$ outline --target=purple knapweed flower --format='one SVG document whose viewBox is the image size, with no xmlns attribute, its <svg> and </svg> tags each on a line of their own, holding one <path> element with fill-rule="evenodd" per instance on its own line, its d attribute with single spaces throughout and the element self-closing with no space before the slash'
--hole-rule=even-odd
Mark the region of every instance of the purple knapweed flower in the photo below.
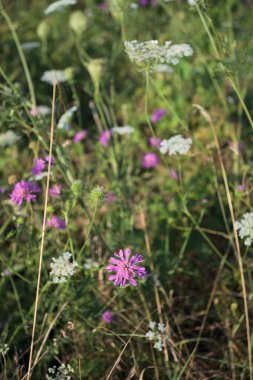
<svg viewBox="0 0 253 380">
<path fill-rule="evenodd" d="M 32 174 L 35 176 L 37 176 L 41 174 L 45 167 L 45 165 L 46 165 L 44 160 L 39 158 L 37 159 L 36 159 L 35 163 L 32 169 Z"/>
<path fill-rule="evenodd" d="M 151 116 L 151 120 L 154 124 L 158 122 L 165 116 L 166 112 L 166 110 L 162 108 L 158 108 L 160 109 L 155 109 Z"/>
<path fill-rule="evenodd" d="M 138 264 L 143 261 L 143 256 L 138 254 L 134 255 L 130 258 L 131 250 L 127 248 L 114 253 L 115 257 L 111 257 L 110 260 L 111 265 L 108 265 L 106 269 L 109 272 L 115 272 L 115 274 L 109 276 L 109 281 L 113 281 L 115 286 L 120 285 L 120 287 L 125 287 L 128 280 L 130 285 L 137 286 L 137 282 L 134 278 L 136 277 L 141 278 L 146 276 L 146 271 L 145 267 L 139 267 Z"/>
<path fill-rule="evenodd" d="M 102 319 L 105 323 L 109 324 L 112 323 L 113 319 L 113 315 L 109 310 L 105 310 L 102 315 Z"/>
<path fill-rule="evenodd" d="M 236 186 L 236 191 L 239 192 L 244 193 L 246 190 L 246 186 L 243 184 Z"/>
<path fill-rule="evenodd" d="M 109 141 L 112 135 L 112 131 L 109 129 L 110 130 L 103 131 L 100 133 L 99 140 L 100 144 L 104 146 L 105 147 L 107 147 L 109 143 Z"/>
<path fill-rule="evenodd" d="M 74 136 L 72 141 L 75 143 L 77 143 L 81 141 L 86 138 L 88 132 L 86 131 L 88 130 L 81 130 L 83 131 L 78 131 Z"/>
<path fill-rule="evenodd" d="M 21 180 L 21 181 L 16 183 L 12 192 L 10 195 L 11 200 L 15 203 L 20 207 L 23 201 L 25 200 L 29 202 L 34 201 L 36 201 L 36 193 L 40 193 L 40 187 L 36 184 L 27 181 Z"/>
<path fill-rule="evenodd" d="M 172 178 L 176 180 L 180 179 L 179 178 L 179 177 L 176 170 L 175 169 L 171 169 L 170 172 L 171 179 Z"/>
<path fill-rule="evenodd" d="M 145 154 L 144 155 L 142 161 L 142 167 L 146 169 L 148 169 L 156 167 L 159 163 L 160 162 L 159 158 L 156 153 L 150 152 Z"/>
<path fill-rule="evenodd" d="M 159 148 L 160 147 L 161 139 L 158 137 L 150 137 L 149 142 L 150 146 Z"/>
<path fill-rule="evenodd" d="M 117 195 L 113 192 L 108 192 L 106 195 L 104 203 L 108 204 L 111 203 L 115 202 L 117 199 Z"/>
<path fill-rule="evenodd" d="M 51 220 L 50 218 L 47 222 L 47 226 L 50 227 L 62 230 L 66 228 L 66 222 L 55 215 L 52 215 Z"/>
<path fill-rule="evenodd" d="M 56 162 L 53 156 L 51 160 L 51 165 L 55 165 Z M 48 154 L 45 158 L 45 160 L 48 164 L 49 162 L 50 157 Z"/>
<path fill-rule="evenodd" d="M 60 184 L 54 184 L 49 190 L 49 195 L 56 198 L 60 198 L 60 196 L 62 189 L 62 185 Z"/>
</svg>

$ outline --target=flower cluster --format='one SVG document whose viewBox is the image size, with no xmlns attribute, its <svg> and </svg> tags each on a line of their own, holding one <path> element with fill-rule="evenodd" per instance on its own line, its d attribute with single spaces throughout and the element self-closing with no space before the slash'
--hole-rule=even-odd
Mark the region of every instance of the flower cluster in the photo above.
<svg viewBox="0 0 253 380">
<path fill-rule="evenodd" d="M 137 283 L 134 277 L 142 278 L 146 276 L 146 269 L 143 267 L 139 267 L 138 264 L 143 261 L 142 255 L 137 255 L 139 254 L 133 255 L 130 259 L 131 251 L 128 247 L 127 249 L 120 249 L 119 253 L 115 252 L 114 255 L 116 257 L 110 257 L 110 265 L 106 268 L 108 272 L 115 272 L 115 274 L 109 276 L 109 281 L 113 281 L 115 286 L 120 285 L 120 287 L 125 287 L 128 280 L 129 284 L 137 287 Z"/>
<path fill-rule="evenodd" d="M 75 262 L 70 262 L 72 255 L 70 252 L 64 252 L 63 255 L 56 259 L 57 258 L 52 258 L 52 261 L 50 265 L 51 269 L 50 273 L 50 277 L 51 275 L 54 283 L 64 283 L 66 282 L 68 277 L 74 275 L 77 267 L 79 265 Z"/>
<path fill-rule="evenodd" d="M 41 78 L 42 81 L 52 85 L 54 85 L 54 81 L 57 84 L 64 82 L 67 80 L 65 75 L 63 71 L 59 70 L 49 70 L 44 72 Z"/>
<path fill-rule="evenodd" d="M 149 322 L 149 326 L 150 330 L 146 333 L 146 338 L 149 340 L 154 342 L 154 348 L 159 351 L 163 351 L 162 350 L 164 346 L 164 342 L 168 340 L 168 336 L 169 335 L 165 334 L 166 330 L 166 328 L 164 324 L 162 323 L 157 323 L 153 321 L 151 321 Z"/>
<path fill-rule="evenodd" d="M 20 207 L 24 200 L 28 201 L 26 202 L 36 201 L 36 193 L 38 193 L 41 191 L 39 186 L 36 184 L 27 181 L 21 180 L 21 181 L 16 183 L 13 190 L 10 195 L 11 200 L 15 203 Z"/>
<path fill-rule="evenodd" d="M 244 239 L 244 245 L 249 246 L 252 244 L 253 238 L 253 212 L 248 212 L 250 213 L 245 213 L 242 217 L 240 221 L 236 221 L 235 223 L 235 227 L 238 231 L 239 229 L 239 235 L 241 239 Z"/>
<path fill-rule="evenodd" d="M 71 380 L 71 374 L 75 373 L 74 372 L 73 368 L 69 365 L 66 366 L 66 365 L 62 363 L 58 368 L 55 366 L 48 369 L 48 373 L 46 376 L 46 380 Z"/>
<path fill-rule="evenodd" d="M 124 43 L 126 51 L 131 61 L 137 65 L 141 69 L 148 69 L 152 71 L 158 64 L 165 64 L 174 65 L 178 64 L 181 58 L 190 56 L 193 54 L 193 50 L 189 44 L 175 44 L 173 45 L 171 41 L 166 41 L 164 45 L 159 45 L 159 42 L 157 40 L 153 40 L 142 42 L 136 40 L 132 41 L 125 41 Z"/>
<path fill-rule="evenodd" d="M 178 154 L 183 155 L 187 154 L 192 144 L 192 139 L 190 138 L 184 138 L 180 135 L 177 135 L 172 137 L 168 140 L 163 140 L 160 145 L 160 151 L 163 155 L 164 154 L 168 153 L 170 155 L 174 155 Z"/>
<path fill-rule="evenodd" d="M 61 229 L 59 230 L 64 230 L 66 227 L 67 226 L 65 221 L 61 219 L 57 216 L 56 215 L 52 215 L 52 217 L 48 220 L 47 221 L 47 226 L 52 228 Z"/>
</svg>

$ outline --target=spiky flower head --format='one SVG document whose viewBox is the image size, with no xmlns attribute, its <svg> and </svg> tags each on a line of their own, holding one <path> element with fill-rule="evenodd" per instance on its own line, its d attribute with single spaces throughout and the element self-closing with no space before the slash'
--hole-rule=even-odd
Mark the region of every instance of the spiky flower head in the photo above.
<svg viewBox="0 0 253 380">
<path fill-rule="evenodd" d="M 102 202 L 105 196 L 105 192 L 103 187 L 99 186 L 98 186 L 94 188 L 93 188 L 90 193 L 90 199 L 93 204 L 97 205 Z"/>
<path fill-rule="evenodd" d="M 36 184 L 27 181 L 21 180 L 21 181 L 16 183 L 12 192 L 10 195 L 11 200 L 15 203 L 20 207 L 24 200 L 28 202 L 32 202 L 36 201 L 36 193 L 38 193 L 41 191 L 39 186 Z"/>
</svg>

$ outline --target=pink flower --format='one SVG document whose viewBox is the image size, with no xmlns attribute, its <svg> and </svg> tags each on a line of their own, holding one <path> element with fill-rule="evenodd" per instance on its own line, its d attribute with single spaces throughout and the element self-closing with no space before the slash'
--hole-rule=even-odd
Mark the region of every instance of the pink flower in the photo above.
<svg viewBox="0 0 253 380">
<path fill-rule="evenodd" d="M 36 159 L 35 163 L 32 169 L 32 174 L 35 176 L 37 176 L 41 174 L 45 167 L 45 162 L 44 160 L 39 158 L 40 159 Z"/>
<path fill-rule="evenodd" d="M 105 147 L 107 147 L 109 143 L 109 141 L 112 135 L 112 131 L 109 129 L 110 130 L 103 131 L 100 133 L 99 140 L 100 144 L 104 146 Z"/>
<path fill-rule="evenodd" d="M 158 122 L 165 116 L 166 112 L 166 110 L 162 108 L 158 108 L 160 109 L 155 109 L 151 116 L 151 120 L 154 124 Z"/>
<path fill-rule="evenodd" d="M 241 192 L 242 193 L 246 191 L 246 186 L 243 184 L 239 185 L 236 187 L 236 191 L 238 192 Z"/>
<path fill-rule="evenodd" d="M 112 323 L 113 319 L 113 315 L 109 310 L 105 310 L 102 315 L 102 319 L 105 323 L 109 324 Z"/>
<path fill-rule="evenodd" d="M 150 137 L 149 142 L 150 146 L 155 147 L 160 147 L 161 139 L 158 137 Z"/>
<path fill-rule="evenodd" d="M 160 162 L 159 158 L 156 153 L 150 152 L 145 154 L 144 155 L 142 161 L 142 167 L 146 169 L 148 169 L 156 167 L 159 163 Z"/>
<path fill-rule="evenodd" d="M 137 286 L 137 281 L 133 278 L 136 277 L 141 278 L 146 276 L 146 271 L 145 267 L 139 267 L 138 264 L 143 261 L 142 255 L 135 255 L 130 258 L 131 252 L 130 248 L 127 248 L 119 251 L 119 253 L 115 252 L 114 255 L 116 257 L 111 257 L 110 260 L 111 265 L 108 265 L 106 269 L 109 272 L 115 272 L 115 274 L 109 276 L 109 281 L 113 281 L 115 286 L 120 285 L 120 287 L 125 287 L 128 280 L 130 285 Z"/>
<path fill-rule="evenodd" d="M 81 130 L 83 131 L 78 131 L 74 136 L 72 141 L 75 143 L 77 143 L 81 141 L 86 138 L 88 132 L 86 131 L 88 130 Z"/>
<path fill-rule="evenodd" d="M 51 160 L 51 165 L 55 165 L 56 162 L 53 156 Z M 45 161 L 49 163 L 50 156 L 48 154 L 45 158 Z"/>
<path fill-rule="evenodd" d="M 113 192 L 109 192 L 106 194 L 105 203 L 107 204 L 115 202 L 117 198 L 116 194 Z"/>
<path fill-rule="evenodd" d="M 179 178 L 179 177 L 175 169 L 171 169 L 170 171 L 170 175 L 173 179 L 178 180 Z"/>
<path fill-rule="evenodd" d="M 49 190 L 49 195 L 56 198 L 60 198 L 60 196 L 62 189 L 62 185 L 60 184 L 56 184 L 52 186 Z"/>
<path fill-rule="evenodd" d="M 47 222 L 47 226 L 49 227 L 56 228 L 62 230 L 66 228 L 66 222 L 55 215 L 52 215 L 51 220 L 50 218 Z"/>
<path fill-rule="evenodd" d="M 145 7 L 149 6 L 147 5 L 151 5 L 153 6 L 157 4 L 157 0 L 139 0 L 139 2 L 140 6 Z"/>
<path fill-rule="evenodd" d="M 23 180 L 17 183 L 16 183 L 12 192 L 10 195 L 11 200 L 15 203 L 20 207 L 23 201 L 25 200 L 29 202 L 34 201 L 36 201 L 36 195 L 33 193 L 39 193 L 40 191 L 40 187 L 36 184 L 26 181 Z"/>
</svg>

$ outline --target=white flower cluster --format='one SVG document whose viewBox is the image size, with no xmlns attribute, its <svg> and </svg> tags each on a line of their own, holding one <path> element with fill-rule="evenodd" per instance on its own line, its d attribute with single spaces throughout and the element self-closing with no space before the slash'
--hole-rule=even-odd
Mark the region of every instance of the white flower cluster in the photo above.
<svg viewBox="0 0 253 380">
<path fill-rule="evenodd" d="M 250 213 L 245 213 L 242 217 L 240 221 L 236 221 L 235 223 L 235 227 L 238 231 L 239 229 L 239 235 L 241 239 L 244 239 L 244 245 L 249 246 L 252 244 L 253 238 L 253 212 L 248 212 Z"/>
<path fill-rule="evenodd" d="M 167 341 L 168 339 L 168 335 L 164 333 L 166 332 L 166 328 L 164 324 L 162 323 L 157 323 L 153 321 L 150 321 L 149 323 L 149 327 L 150 329 L 146 334 L 147 339 L 154 342 L 154 348 L 159 351 L 163 351 L 162 350 L 164 346 L 164 341 Z"/>
<path fill-rule="evenodd" d="M 69 365 L 61 364 L 58 368 L 55 366 L 48 369 L 48 373 L 46 376 L 46 380 L 71 380 L 71 374 L 75 373 L 74 372 L 73 368 Z"/>
<path fill-rule="evenodd" d="M 53 85 L 54 83 L 55 80 L 57 85 L 58 84 L 66 81 L 67 80 L 65 75 L 64 72 L 65 71 L 57 70 L 49 70 L 44 72 L 42 78 L 41 76 L 41 80 L 49 84 Z"/>
<path fill-rule="evenodd" d="M 45 15 L 47 15 L 54 12 L 63 10 L 66 7 L 71 5 L 75 5 L 77 1 L 78 0 L 59 0 L 57 1 L 52 3 L 48 6 L 44 12 Z"/>
<path fill-rule="evenodd" d="M 128 126 L 117 126 L 112 128 L 112 132 L 120 135 L 126 135 L 131 134 L 136 130 L 132 127 L 127 125 Z"/>
<path fill-rule="evenodd" d="M 176 135 L 167 140 L 163 140 L 160 144 L 160 151 L 163 155 L 164 154 L 168 153 L 170 155 L 174 155 L 178 154 L 183 155 L 187 154 L 192 144 L 192 139 L 190 138 L 183 138 L 182 135 Z"/>
<path fill-rule="evenodd" d="M 70 124 L 72 120 L 74 114 L 77 110 L 77 106 L 73 106 L 67 110 L 60 118 L 57 124 L 57 129 L 68 130 L 70 129 Z"/>
<path fill-rule="evenodd" d="M 75 262 L 71 262 L 70 260 L 72 256 L 73 255 L 69 252 L 64 252 L 63 255 L 56 259 L 57 258 L 52 258 L 52 261 L 50 265 L 51 269 L 50 276 L 54 277 L 53 278 L 53 282 L 56 283 L 62 283 L 66 282 L 68 277 L 74 275 L 76 267 L 79 265 Z"/>
<path fill-rule="evenodd" d="M 6 146 L 13 145 L 19 138 L 19 136 L 15 134 L 12 130 L 8 130 L 7 132 L 3 133 L 0 134 L 0 147 L 4 147 Z"/>
<path fill-rule="evenodd" d="M 125 41 L 124 43 L 126 51 L 131 61 L 135 64 L 142 69 L 146 69 L 153 70 L 157 65 L 161 64 L 165 64 L 174 65 L 178 64 L 181 58 L 190 56 L 193 54 L 193 50 L 189 44 L 177 44 L 173 45 L 171 41 L 166 41 L 164 45 L 159 45 L 159 42 L 156 40 L 152 40 L 143 42 L 139 42 L 136 40 L 132 41 Z"/>
</svg>

